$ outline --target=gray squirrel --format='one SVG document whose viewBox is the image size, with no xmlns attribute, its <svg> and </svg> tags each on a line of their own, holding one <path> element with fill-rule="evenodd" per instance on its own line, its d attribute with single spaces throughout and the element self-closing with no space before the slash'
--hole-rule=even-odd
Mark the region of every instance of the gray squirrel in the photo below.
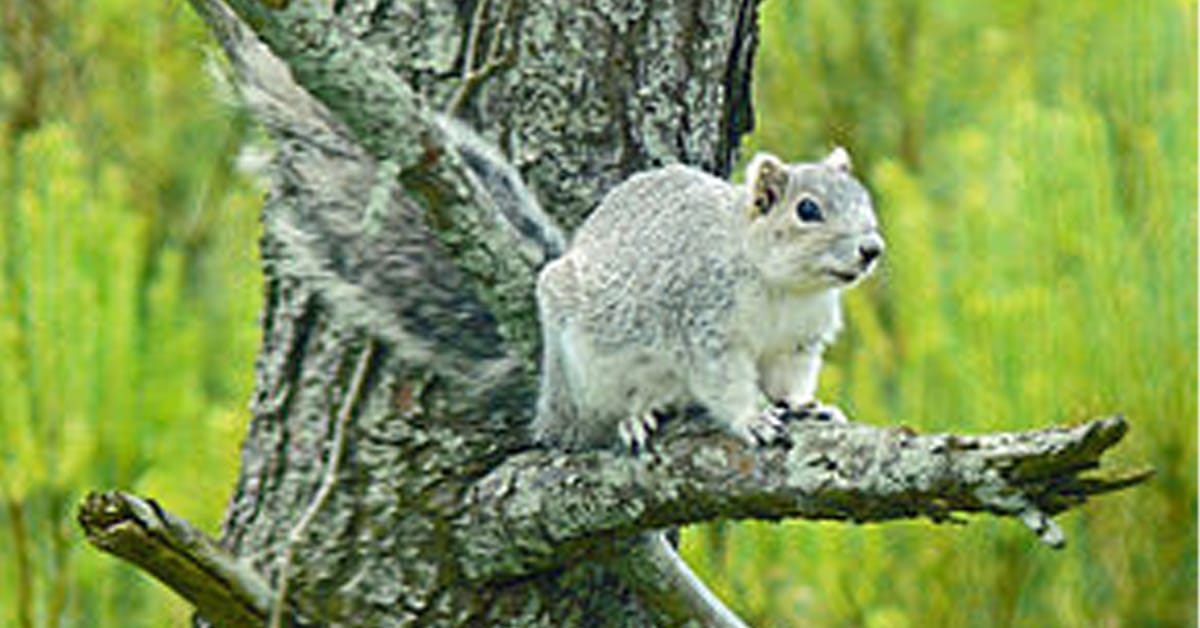
<svg viewBox="0 0 1200 628">
<path fill-rule="evenodd" d="M 782 413 L 761 411 L 760 395 L 791 412 L 844 419 L 839 410 L 813 402 L 822 351 L 841 327 L 840 294 L 871 272 L 884 248 L 868 192 L 850 173 L 850 156 L 840 147 L 818 164 L 786 164 L 770 154 L 759 154 L 749 163 L 745 185 L 737 186 L 688 166 L 674 165 L 635 175 L 611 191 L 579 228 L 565 253 L 541 269 L 536 294 L 543 333 L 542 381 L 531 435 L 540 444 L 567 449 L 594 449 L 620 444 L 635 452 L 644 451 L 657 424 L 656 412 L 696 401 L 730 431 L 751 444 L 768 444 L 783 437 Z M 496 202 L 507 222 L 552 258 L 562 247 L 562 237 L 509 164 L 464 125 L 439 120 L 481 189 Z M 642 535 L 628 552 L 645 566 L 624 569 L 635 592 L 671 598 L 670 605 L 686 608 L 712 626 L 745 628 L 745 624 L 696 577 L 661 531 Z"/>
<path fill-rule="evenodd" d="M 839 147 L 819 163 L 785 164 L 773 155 L 760 153 L 748 165 L 745 184 L 739 187 L 689 166 L 673 165 L 635 175 L 611 191 L 577 231 L 567 253 L 542 269 L 536 290 L 543 333 L 543 359 L 539 403 L 532 429 L 537 442 L 570 449 L 588 449 L 620 443 L 634 451 L 645 450 L 661 410 L 698 402 L 721 426 L 750 444 L 767 444 L 782 438 L 782 412 L 764 412 L 763 396 L 783 410 L 845 420 L 840 411 L 813 401 L 823 350 L 841 328 L 840 294 L 870 273 L 884 248 L 868 192 L 852 175 L 849 154 Z"/>
</svg>

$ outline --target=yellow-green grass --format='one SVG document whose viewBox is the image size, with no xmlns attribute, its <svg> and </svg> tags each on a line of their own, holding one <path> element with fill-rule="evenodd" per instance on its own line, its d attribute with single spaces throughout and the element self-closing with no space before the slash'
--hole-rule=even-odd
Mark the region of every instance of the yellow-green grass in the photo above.
<svg viewBox="0 0 1200 628">
<path fill-rule="evenodd" d="M 0 626 L 152 626 L 185 624 L 187 607 L 148 579 L 86 545 L 74 522 L 74 506 L 89 488 L 118 487 L 165 497 L 171 508 L 215 532 L 233 484 L 256 347 L 260 275 L 256 264 L 257 193 L 234 175 L 230 163 L 245 135 L 246 121 L 216 99 L 203 69 L 205 31 L 181 3 L 147 6 L 128 0 L 104 0 L 72 14 L 63 3 L 22 2 L 5 9 L 6 26 L 21 25 L 0 35 L 0 119 L 25 102 L 34 102 L 37 124 L 0 133 L 0 475 Z M 40 7 L 50 12 L 41 31 L 34 16 Z M 40 76 L 31 60 L 39 55 L 44 63 Z"/>
</svg>

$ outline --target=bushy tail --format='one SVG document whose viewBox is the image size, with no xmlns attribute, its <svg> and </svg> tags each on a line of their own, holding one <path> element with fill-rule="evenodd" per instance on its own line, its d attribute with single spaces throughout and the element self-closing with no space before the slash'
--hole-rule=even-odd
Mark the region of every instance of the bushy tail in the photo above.
<svg viewBox="0 0 1200 628">
<path fill-rule="evenodd" d="M 482 372 L 490 372 L 487 361 L 505 356 L 505 345 L 489 312 L 466 286 L 466 279 L 439 242 L 424 213 L 402 186 L 395 165 L 373 159 L 341 121 L 294 80 L 289 69 L 223 3 L 212 0 L 189 0 L 222 44 L 230 63 L 219 74 L 229 88 L 231 99 L 251 112 L 275 138 L 270 159 L 243 159 L 240 163 L 261 162 L 253 171 L 271 178 L 272 190 L 264 210 L 264 263 L 274 265 L 277 275 L 298 276 L 343 317 L 367 328 L 418 360 L 447 359 L 478 365 Z M 510 239 L 534 269 L 562 253 L 562 232 L 543 211 L 517 172 L 496 149 L 465 125 L 432 113 L 429 120 L 443 130 L 447 147 L 458 152 L 474 186 L 481 190 L 483 220 L 514 235 Z"/>
<path fill-rule="evenodd" d="M 565 248 L 565 237 L 556 222 L 545 212 L 516 169 L 497 149 L 464 123 L 446 116 L 436 116 L 435 121 L 447 135 L 450 144 L 459 154 L 470 171 L 476 183 L 492 199 L 504 220 L 520 237 L 522 251 L 534 266 L 540 266 L 560 256 Z"/>
</svg>

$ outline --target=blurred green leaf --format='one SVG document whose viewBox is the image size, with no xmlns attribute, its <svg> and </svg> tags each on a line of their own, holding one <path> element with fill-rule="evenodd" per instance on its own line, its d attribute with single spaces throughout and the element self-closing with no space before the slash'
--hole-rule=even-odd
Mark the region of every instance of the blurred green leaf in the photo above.
<svg viewBox="0 0 1200 628">
<path fill-rule="evenodd" d="M 152 477 L 193 520 L 214 530 L 233 482 L 258 333 L 257 190 L 233 171 L 231 162 L 247 131 L 244 114 L 221 106 L 203 72 L 204 27 L 181 4 L 146 7 L 126 0 L 104 0 L 78 12 L 68 3 L 33 0 L 4 7 L 0 28 L 0 204 L 0 426 L 6 441 L 0 455 L 0 584 L 0 625 L 181 625 L 187 618 L 185 605 L 130 569 L 88 549 L 72 525 L 73 506 L 86 489 L 103 486 L 136 488 Z M 13 127 L 6 104 L 36 103 L 35 123 Z M 205 469 L 206 484 L 195 490 L 196 468 Z M 17 562 L 18 554 L 29 557 L 28 571 Z M 40 73 L 31 71 L 33 57 L 41 60 Z"/>
</svg>

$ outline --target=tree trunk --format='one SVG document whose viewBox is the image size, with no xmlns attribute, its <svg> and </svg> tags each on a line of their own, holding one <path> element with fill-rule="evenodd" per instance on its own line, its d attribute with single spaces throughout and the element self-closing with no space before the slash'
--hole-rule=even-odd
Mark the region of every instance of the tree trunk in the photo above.
<svg viewBox="0 0 1200 628">
<path fill-rule="evenodd" d="M 308 134 L 275 123 L 279 148 L 273 191 L 264 213 L 263 254 L 267 293 L 252 422 L 244 445 L 239 482 L 225 522 L 224 543 L 277 583 L 290 532 L 313 501 L 330 459 L 339 459 L 332 490 L 291 552 L 289 596 L 303 616 L 324 622 L 366 625 L 415 624 L 640 625 L 650 620 L 603 557 L 587 557 L 568 567 L 502 583 L 465 579 L 452 530 L 468 488 L 505 458 L 529 446 L 526 426 L 535 397 L 534 363 L 527 351 L 507 345 L 495 321 L 414 206 L 373 156 L 362 150 L 340 124 L 326 115 L 308 122 Z M 691 0 L 564 3 L 526 0 L 385 2 L 335 2 L 338 19 L 437 110 L 463 89 L 460 114 L 509 155 L 549 211 L 565 225 L 576 225 L 605 191 L 635 171 L 680 160 L 725 176 L 741 133 L 748 131 L 750 62 L 756 35 L 755 0 Z M 484 67 L 489 52 L 502 65 L 476 85 L 462 85 L 463 66 Z M 373 346 L 359 394 L 349 398 L 356 362 Z M 340 452 L 332 439 L 343 407 L 351 413 Z M 477 58 L 463 58 L 473 35 Z"/>
</svg>

